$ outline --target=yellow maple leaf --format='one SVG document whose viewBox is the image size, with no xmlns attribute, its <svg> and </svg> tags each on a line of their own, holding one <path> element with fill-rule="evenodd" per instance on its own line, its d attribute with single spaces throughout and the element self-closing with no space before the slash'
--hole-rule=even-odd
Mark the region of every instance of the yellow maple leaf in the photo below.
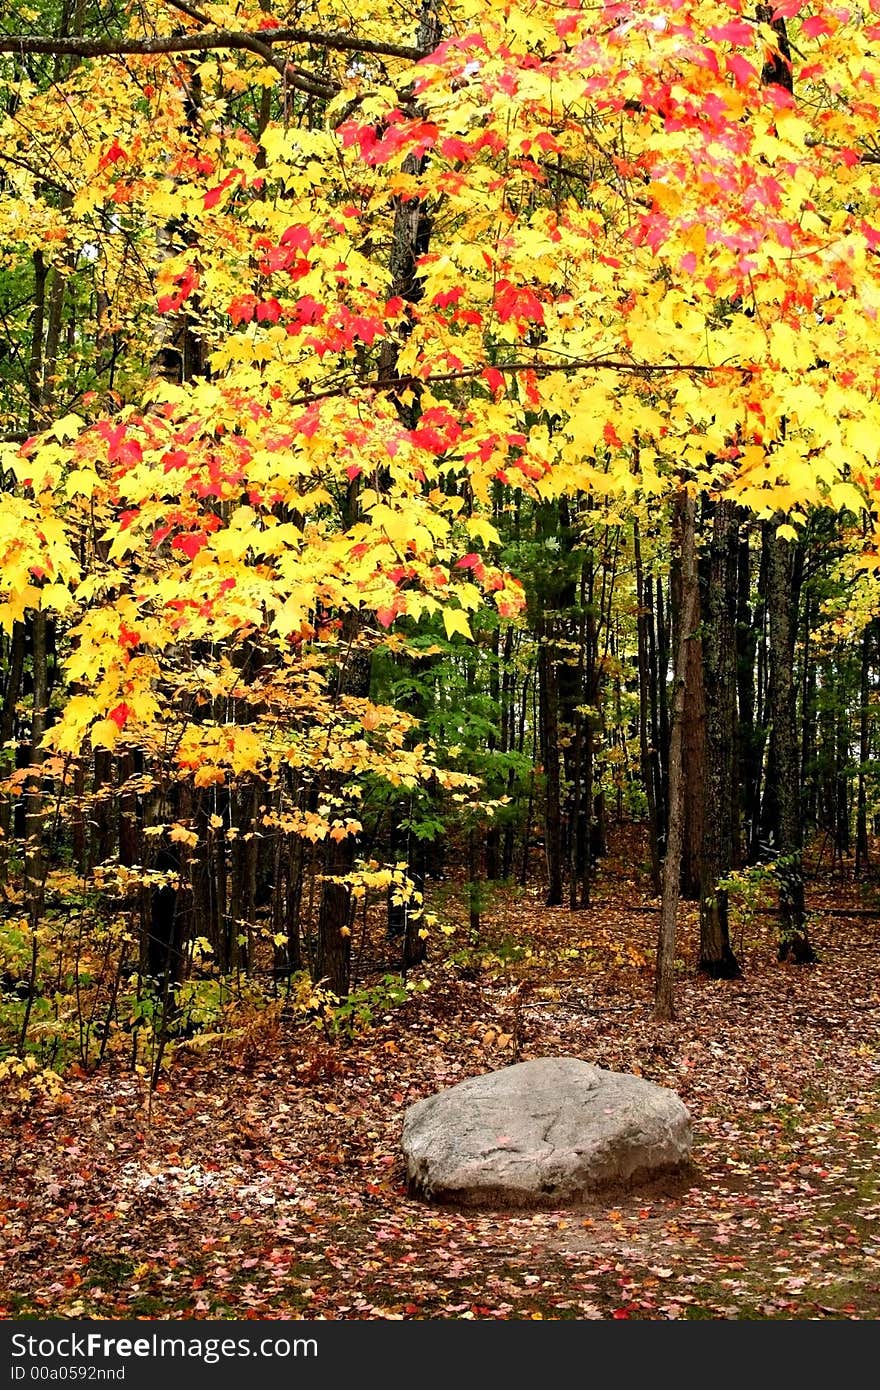
<svg viewBox="0 0 880 1390">
<path fill-rule="evenodd" d="M 443 611 L 443 620 L 447 638 L 451 639 L 456 633 L 469 640 L 473 640 L 473 635 L 466 615 L 463 610 L 446 607 Z"/>
</svg>

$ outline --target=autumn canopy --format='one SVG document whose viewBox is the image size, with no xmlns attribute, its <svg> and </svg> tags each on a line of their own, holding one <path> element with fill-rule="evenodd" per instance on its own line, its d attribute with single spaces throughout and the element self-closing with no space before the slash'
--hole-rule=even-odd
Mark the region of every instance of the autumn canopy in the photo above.
<svg viewBox="0 0 880 1390">
<path fill-rule="evenodd" d="M 400 668 L 467 645 L 489 612 L 496 632 L 523 622 L 527 596 L 508 537 L 512 511 L 583 507 L 603 529 L 646 514 L 700 496 L 769 524 L 782 564 L 818 508 L 859 519 L 848 559 L 862 611 L 873 606 L 880 361 L 880 4 L 656 0 L 636 4 L 474 3 L 351 11 L 317 0 L 290 17 L 284 6 L 152 3 L 121 11 L 102 34 L 65 21 L 56 37 L 0 37 L 7 95 L 1 142 L 0 232 L 9 282 L 27 283 L 15 357 L 4 359 L 0 622 L 10 644 L 26 629 L 55 654 L 54 690 L 35 671 L 30 770 L 25 769 L 32 911 L 45 881 L 40 846 L 55 789 L 110 752 L 137 802 L 140 840 L 126 867 L 173 875 L 209 875 L 225 831 L 337 847 L 324 867 L 324 926 L 339 933 L 350 891 L 388 882 L 394 864 L 363 857 L 364 809 L 379 784 L 399 797 L 427 787 L 470 808 L 482 788 L 454 739 L 423 727 L 424 709 L 376 686 L 376 655 Z M 345 971 L 326 942 L 322 972 L 344 986 Z"/>
</svg>

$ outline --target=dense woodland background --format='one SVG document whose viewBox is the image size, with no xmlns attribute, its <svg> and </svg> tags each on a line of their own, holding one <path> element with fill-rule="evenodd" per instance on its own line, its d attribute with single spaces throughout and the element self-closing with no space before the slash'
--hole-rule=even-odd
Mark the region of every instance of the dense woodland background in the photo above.
<svg viewBox="0 0 880 1390">
<path fill-rule="evenodd" d="M 98 1068 L 116 1077 L 118 1104 L 153 1105 L 138 1088 L 202 1092 L 201 1060 L 254 1069 L 292 1036 L 298 1083 L 332 1113 L 346 1048 L 417 1050 L 449 1026 L 462 1056 L 434 1079 L 561 1047 L 687 1086 L 670 1059 L 687 1034 L 720 1046 L 737 1031 L 724 1009 L 746 1008 L 769 1059 L 794 1047 L 787 1010 L 831 997 L 823 970 L 845 971 L 851 1000 L 875 962 L 880 647 L 876 597 L 877 379 L 877 6 L 694 4 L 380 7 L 40 0 L 5 10 L 0 27 L 0 429 L 4 435 L 0 600 L 0 1070 L 18 1123 Z M 619 1047 L 569 1024 L 580 977 L 623 1016 Z M 543 987 L 562 1001 L 555 1016 L 527 1010 Z M 389 1107 L 426 1087 L 388 1079 Z M 667 1036 L 682 989 L 686 1024 Z M 483 1003 L 449 1003 L 476 983 Z"/>
</svg>

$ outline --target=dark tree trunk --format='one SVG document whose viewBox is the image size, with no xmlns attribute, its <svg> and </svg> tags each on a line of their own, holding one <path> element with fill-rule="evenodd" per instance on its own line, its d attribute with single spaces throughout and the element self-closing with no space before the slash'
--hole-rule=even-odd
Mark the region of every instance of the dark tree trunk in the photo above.
<svg viewBox="0 0 880 1390">
<path fill-rule="evenodd" d="M 548 880 L 547 905 L 560 906 L 563 901 L 563 860 L 559 740 L 559 708 L 555 642 L 552 636 L 552 627 L 542 620 L 540 627 L 539 676 L 542 745 L 545 785 L 545 848 Z"/>
<path fill-rule="evenodd" d="M 574 682 L 575 690 L 570 716 L 572 723 L 571 753 L 569 774 L 570 792 L 570 813 L 568 838 L 569 910 L 589 906 L 590 881 L 589 864 L 590 857 L 589 838 L 590 821 L 589 790 L 592 780 L 592 741 L 589 715 L 584 713 L 582 706 L 586 703 L 585 676 L 588 659 L 587 613 L 588 564 L 585 556 L 582 561 L 579 585 L 577 629 L 577 657 Z"/>
<path fill-rule="evenodd" d="M 431 215 L 425 200 L 418 197 L 396 196 L 393 201 L 394 211 L 389 266 L 391 277 L 390 293 L 414 305 L 421 296 L 417 260 L 428 251 L 431 233 Z M 417 36 L 420 48 L 429 51 L 439 44 L 442 30 L 438 10 L 438 0 L 423 0 Z M 396 380 L 400 343 L 388 338 L 381 346 L 379 358 L 379 376 L 382 381 Z M 418 388 L 409 406 L 397 401 L 397 409 L 410 428 L 414 426 L 420 413 Z M 425 169 L 426 156 L 407 155 L 403 162 L 402 171 L 405 175 L 418 176 Z"/>
<path fill-rule="evenodd" d="M 688 643 L 682 730 L 682 755 L 685 790 L 681 893 L 686 900 L 699 901 L 700 895 L 704 810 L 704 790 L 706 778 L 706 710 L 703 671 L 702 640 L 696 636 Z"/>
<path fill-rule="evenodd" d="M 411 820 L 414 808 L 411 797 L 409 802 L 398 802 L 392 805 L 392 822 L 389 839 L 390 857 L 393 863 L 405 862 L 407 875 L 413 884 L 415 893 L 423 895 L 426 876 L 426 858 L 424 842 L 414 835 L 409 825 L 401 826 L 401 821 L 406 823 Z M 418 933 L 422 922 L 412 902 L 395 902 L 394 897 L 399 896 L 393 884 L 388 888 L 387 911 L 388 936 L 392 939 L 399 941 L 401 949 L 401 964 L 403 972 L 422 962 L 426 955 L 426 940 Z"/>
<path fill-rule="evenodd" d="M 655 797 L 658 825 L 658 837 L 661 845 L 665 845 L 668 816 L 668 751 L 670 744 L 670 720 L 668 696 L 668 682 L 670 662 L 671 632 L 671 601 L 668 592 L 665 603 L 662 577 L 656 576 L 656 663 L 652 662 L 652 681 L 657 707 L 656 728 L 652 727 L 652 737 L 655 743 L 653 759 L 655 770 Z"/>
<path fill-rule="evenodd" d="M 472 940 L 476 941 L 479 935 L 481 926 L 480 853 L 480 846 L 476 829 L 472 828 L 469 832 L 467 841 L 468 851 L 467 865 L 468 877 L 468 898 L 469 930 Z"/>
<path fill-rule="evenodd" d="M 801 801 L 801 813 L 804 824 L 816 827 L 818 802 L 816 770 L 816 665 L 811 646 L 811 636 L 814 613 L 814 603 L 812 593 L 807 589 L 803 607 L 803 649 L 801 663 L 801 750 L 800 759 L 802 790 Z"/>
<path fill-rule="evenodd" d="M 32 262 L 34 275 L 34 305 L 31 322 L 31 338 L 27 374 L 29 410 L 28 415 L 28 430 L 32 433 L 40 420 L 42 405 L 44 342 L 48 270 L 42 251 L 38 249 L 33 252 Z"/>
<path fill-rule="evenodd" d="M 502 749 L 506 754 L 515 750 L 514 728 L 514 714 L 517 686 L 517 676 L 512 664 L 514 649 L 514 627 L 509 625 L 505 635 L 501 689 Z M 507 819 L 501 841 L 501 877 L 505 880 L 510 879 L 513 869 L 515 826 L 513 819 Z M 516 769 L 511 765 L 508 775 L 507 794 L 513 802 L 516 785 Z M 526 696 L 526 688 L 524 683 L 522 698 L 524 703 Z"/>
<path fill-rule="evenodd" d="M 637 630 L 639 685 L 639 741 L 641 773 L 647 803 L 651 861 L 651 877 L 655 894 L 659 895 L 662 887 L 653 752 L 649 740 L 649 713 L 651 676 L 648 639 L 649 611 L 646 601 L 650 602 L 650 581 L 646 590 L 643 568 L 638 519 L 633 522 L 634 550 L 638 607 Z"/>
<path fill-rule="evenodd" d="M 140 839 L 140 831 L 138 797 L 128 786 L 130 779 L 140 774 L 143 769 L 143 755 L 137 751 L 121 756 L 118 765 L 118 773 L 120 786 L 119 805 L 119 858 L 122 865 L 130 867 L 139 861 Z"/>
<path fill-rule="evenodd" d="M 331 990 L 341 997 L 349 993 L 351 973 L 351 895 L 347 884 L 329 881 L 346 877 L 353 869 L 357 846 L 357 836 L 347 834 L 342 840 L 328 842 L 324 871 L 328 878 L 322 886 L 315 956 L 315 978 L 326 980 Z M 358 613 L 350 613 L 347 617 L 349 645 L 347 658 L 339 673 L 338 693 L 365 700 L 369 696 L 371 683 L 371 654 L 365 647 L 356 645 Z"/>
<path fill-rule="evenodd" d="M 699 968 L 714 978 L 733 978 L 741 972 L 730 943 L 727 890 L 718 885 L 730 873 L 734 862 L 737 749 L 736 706 L 736 636 L 738 539 L 735 508 L 729 500 L 715 503 L 708 563 L 702 646 L 706 718 L 704 810 L 702 828 Z"/>
<path fill-rule="evenodd" d="M 682 763 L 682 729 L 689 647 L 698 618 L 698 584 L 695 549 L 695 503 L 692 497 L 682 493 L 677 502 L 677 526 L 680 558 L 681 598 L 679 606 L 669 756 L 669 822 L 658 940 L 655 991 L 655 1016 L 660 1022 L 674 1019 L 674 972 L 676 924 L 680 887 L 685 792 Z"/>
<path fill-rule="evenodd" d="M 700 636 L 696 634 L 686 647 L 687 662 L 682 713 L 681 738 L 682 773 L 684 790 L 681 866 L 681 894 L 686 900 L 699 901 L 705 769 L 705 707 L 703 685 L 703 666 Z M 672 556 L 671 579 L 674 621 L 680 625 L 683 598 L 682 553 L 680 542 Z M 674 525 L 680 528 L 682 516 L 680 506 L 676 512 Z M 699 606 L 694 626 L 699 627 Z"/>
<path fill-rule="evenodd" d="M 90 859 L 92 866 L 104 864 L 112 858 L 114 851 L 114 803 L 113 782 L 114 760 L 113 755 L 108 749 L 95 749 L 93 756 L 93 795 L 91 820 Z"/>
<path fill-rule="evenodd" d="M 487 739 L 487 746 L 490 754 L 498 754 L 500 739 L 503 753 L 503 732 L 501 728 L 501 702 L 500 669 L 501 653 L 500 628 L 496 627 L 492 634 L 488 678 L 492 726 Z M 487 881 L 494 882 L 500 877 L 500 849 L 501 845 L 500 826 L 494 821 L 485 830 L 485 869 Z"/>
<path fill-rule="evenodd" d="M 870 754 L 869 725 L 870 675 L 871 667 L 873 624 L 868 624 L 863 634 L 861 647 L 859 713 L 859 761 L 857 783 L 855 874 L 859 875 L 868 867 L 869 859 L 866 776 Z"/>
<path fill-rule="evenodd" d="M 45 612 L 38 611 L 31 614 L 32 659 L 33 681 L 30 770 L 25 786 L 25 875 L 31 924 L 34 931 L 41 914 L 45 865 L 43 839 L 43 796 L 41 772 L 44 756 L 41 744 L 45 733 L 48 706 L 47 621 Z"/>
<path fill-rule="evenodd" d="M 288 851 L 286 857 L 286 868 L 287 878 L 284 902 L 284 918 L 287 938 L 286 957 L 286 970 L 289 975 L 303 969 L 301 932 L 302 898 L 305 858 L 304 845 L 302 838 L 290 836 L 288 840 Z"/>
<path fill-rule="evenodd" d="M 756 699 L 755 744 L 758 774 L 755 790 L 755 818 L 752 825 L 751 863 L 761 859 L 771 848 L 775 852 L 778 821 L 776 754 L 772 730 L 770 679 L 771 668 L 769 618 L 770 560 L 774 523 L 764 522 L 762 526 L 762 546 L 758 582 L 758 602 L 756 606 L 756 625 L 758 636 L 756 671 Z"/>
<path fill-rule="evenodd" d="M 16 711 L 23 681 L 26 641 L 25 624 L 15 621 L 10 639 L 7 671 L 3 691 L 2 707 L 0 711 L 0 770 L 4 776 L 13 770 L 15 759 L 8 746 L 12 743 L 16 732 Z M 5 883 L 8 875 L 10 838 L 12 833 L 12 798 L 3 792 L 0 796 L 0 883 Z"/>
<path fill-rule="evenodd" d="M 800 780 L 795 717 L 796 693 L 793 667 L 799 588 L 797 581 L 796 546 L 773 532 L 768 538 L 768 601 L 770 636 L 770 716 L 772 724 L 778 813 L 776 874 L 779 886 L 780 906 L 779 959 L 811 964 L 816 958 L 808 937 L 805 906 L 800 805 Z"/>
<path fill-rule="evenodd" d="M 759 813 L 760 756 L 755 727 L 755 665 L 757 645 L 757 633 L 751 605 L 751 559 L 749 531 L 744 525 L 738 547 L 737 572 L 737 609 L 736 632 L 737 655 L 738 763 L 738 805 L 745 843 L 744 852 L 748 859 L 753 832 Z"/>
<path fill-rule="evenodd" d="M 835 768 L 834 803 L 835 849 L 838 862 L 842 865 L 843 859 L 850 854 L 849 773 L 849 714 L 847 698 L 848 688 L 845 656 L 842 646 L 838 644 L 836 663 L 839 677 L 836 706 L 834 749 Z"/>
<path fill-rule="evenodd" d="M 169 840 L 166 830 L 161 836 L 153 868 L 169 877 L 166 882 L 152 890 L 150 898 L 149 930 L 144 957 L 145 972 L 161 987 L 164 998 L 163 1015 L 167 1018 L 173 1010 L 173 998 L 175 987 L 183 979 L 184 947 L 188 933 L 188 914 L 186 896 L 178 887 L 183 874 L 183 866 L 178 844 Z"/>
<path fill-rule="evenodd" d="M 318 924 L 315 965 L 315 979 L 323 982 L 340 998 L 349 992 L 351 971 L 351 901 L 349 888 L 343 883 L 329 881 L 326 877 L 322 890 Z M 351 871 L 353 856 L 353 837 L 349 836 L 340 842 L 328 841 L 324 862 L 325 876 L 343 877 Z"/>
</svg>

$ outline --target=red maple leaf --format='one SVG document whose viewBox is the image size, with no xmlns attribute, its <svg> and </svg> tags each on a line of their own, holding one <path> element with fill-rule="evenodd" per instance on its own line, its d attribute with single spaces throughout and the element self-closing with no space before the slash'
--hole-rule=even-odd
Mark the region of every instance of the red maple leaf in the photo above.
<svg viewBox="0 0 880 1390">
<path fill-rule="evenodd" d="M 108 719 L 116 723 L 117 727 L 121 730 L 132 712 L 125 702 L 120 702 L 108 715 Z"/>
<path fill-rule="evenodd" d="M 114 139 L 99 161 L 98 168 L 103 169 L 114 163 L 127 157 L 126 150 Z"/>
<path fill-rule="evenodd" d="M 508 280 L 503 278 L 498 280 L 495 289 L 495 307 L 499 318 L 503 323 L 513 318 L 526 319 L 543 325 L 544 319 L 544 311 L 541 302 L 532 289 L 526 286 L 517 286 Z"/>
<path fill-rule="evenodd" d="M 172 548 L 182 551 L 191 561 L 198 552 L 207 542 L 207 536 L 201 532 L 192 532 L 176 536 L 172 543 Z"/>
</svg>

